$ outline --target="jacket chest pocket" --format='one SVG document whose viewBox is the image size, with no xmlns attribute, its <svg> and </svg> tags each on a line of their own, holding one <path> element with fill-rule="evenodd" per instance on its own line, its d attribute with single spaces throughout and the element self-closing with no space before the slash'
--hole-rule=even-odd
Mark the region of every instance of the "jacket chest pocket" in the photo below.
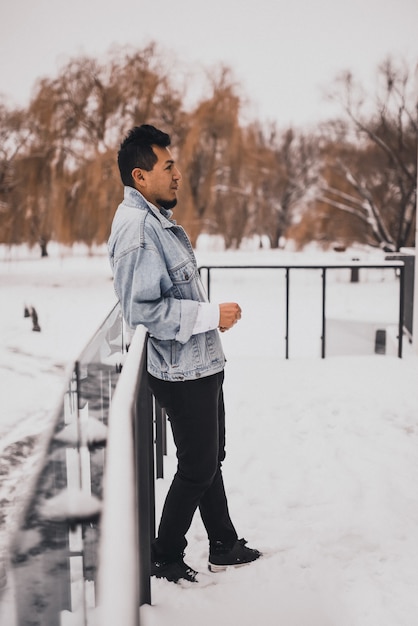
<svg viewBox="0 0 418 626">
<path fill-rule="evenodd" d="M 195 299 L 195 290 L 193 287 L 196 282 L 195 278 L 197 270 L 193 261 L 186 259 L 185 261 L 169 269 L 169 273 L 173 286 L 174 294 L 180 298 L 190 298 Z"/>
</svg>

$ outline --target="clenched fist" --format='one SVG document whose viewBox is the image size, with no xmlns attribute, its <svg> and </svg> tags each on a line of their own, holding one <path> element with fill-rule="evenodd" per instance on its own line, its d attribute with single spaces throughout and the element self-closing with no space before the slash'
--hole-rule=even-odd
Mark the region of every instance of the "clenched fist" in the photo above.
<svg viewBox="0 0 418 626">
<path fill-rule="evenodd" d="M 222 333 L 230 329 L 241 317 L 241 310 L 240 306 L 236 303 L 230 302 L 232 303 L 223 303 L 219 305 L 220 313 L 219 329 Z"/>
</svg>

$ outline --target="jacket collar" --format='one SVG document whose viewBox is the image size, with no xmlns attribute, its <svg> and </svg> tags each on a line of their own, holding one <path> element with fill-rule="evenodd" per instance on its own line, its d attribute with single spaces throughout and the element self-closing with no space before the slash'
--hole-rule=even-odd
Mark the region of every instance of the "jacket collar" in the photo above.
<svg viewBox="0 0 418 626">
<path fill-rule="evenodd" d="M 147 201 L 141 193 L 133 187 L 125 186 L 124 189 L 124 197 L 125 203 L 131 206 L 151 211 L 155 217 L 159 220 L 163 228 L 170 228 L 174 225 L 176 225 L 176 221 L 172 217 L 172 211 L 165 209 L 159 209 L 151 203 Z"/>
</svg>

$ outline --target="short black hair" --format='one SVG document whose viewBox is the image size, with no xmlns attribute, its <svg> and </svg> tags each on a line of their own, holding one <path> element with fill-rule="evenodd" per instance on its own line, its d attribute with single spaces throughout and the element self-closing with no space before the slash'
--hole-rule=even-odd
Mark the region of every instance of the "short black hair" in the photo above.
<svg viewBox="0 0 418 626">
<path fill-rule="evenodd" d="M 132 176 L 133 169 L 138 167 L 147 171 L 151 171 L 158 159 L 152 148 L 153 144 L 165 149 L 171 142 L 169 135 L 151 125 L 144 124 L 131 129 L 121 144 L 118 154 L 118 164 L 122 182 L 126 186 L 134 187 L 134 182 Z"/>
</svg>

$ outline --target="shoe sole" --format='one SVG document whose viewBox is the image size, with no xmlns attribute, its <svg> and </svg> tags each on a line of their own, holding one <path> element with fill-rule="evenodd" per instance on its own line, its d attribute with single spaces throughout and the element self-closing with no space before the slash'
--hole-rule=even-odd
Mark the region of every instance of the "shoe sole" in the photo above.
<svg viewBox="0 0 418 626">
<path fill-rule="evenodd" d="M 255 561 L 248 561 L 248 562 L 226 565 L 216 565 L 209 562 L 208 567 L 209 571 L 213 573 L 217 573 L 225 571 L 231 568 L 237 569 L 253 563 Z"/>
</svg>

